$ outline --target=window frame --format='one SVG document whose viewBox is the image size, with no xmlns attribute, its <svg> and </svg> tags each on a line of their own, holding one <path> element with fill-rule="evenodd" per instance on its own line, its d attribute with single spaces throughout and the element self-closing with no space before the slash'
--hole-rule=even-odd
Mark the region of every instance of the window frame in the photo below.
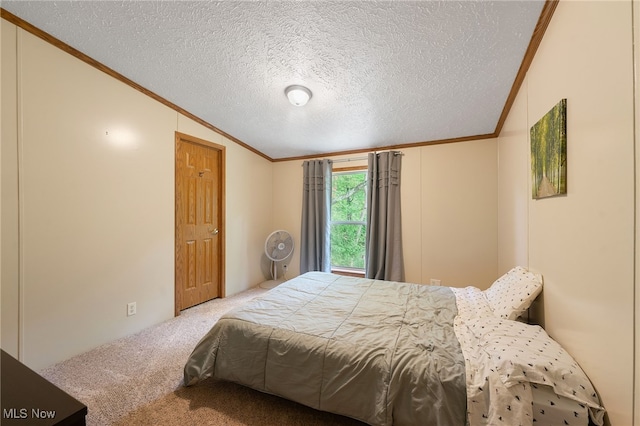
<svg viewBox="0 0 640 426">
<path fill-rule="evenodd" d="M 362 268 L 355 268 L 339 266 L 335 266 L 331 263 L 331 272 L 336 274 L 357 277 L 365 277 L 366 272 L 364 267 Z M 365 182 L 368 177 L 368 167 L 365 165 L 359 166 L 332 168 L 332 178 L 337 174 L 354 174 L 363 172 L 365 175 Z M 367 225 L 367 220 L 361 221 L 333 221 L 330 216 L 329 226 L 330 228 L 330 233 L 333 225 L 363 225 L 366 233 Z M 365 214 L 367 211 L 367 199 L 365 196 Z M 332 208 L 333 204 L 333 192 L 332 190 L 331 198 Z M 365 266 L 366 264 L 366 252 L 365 254 Z M 366 185 L 365 187 L 365 193 L 366 191 Z"/>
</svg>

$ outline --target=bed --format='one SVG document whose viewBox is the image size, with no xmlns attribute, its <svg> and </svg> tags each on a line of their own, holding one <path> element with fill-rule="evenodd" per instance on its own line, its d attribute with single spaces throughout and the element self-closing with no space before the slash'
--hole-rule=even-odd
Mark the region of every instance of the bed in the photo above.
<svg viewBox="0 0 640 426">
<path fill-rule="evenodd" d="M 307 273 L 284 283 L 250 302 L 224 315 L 197 344 L 184 368 L 184 384 L 188 386 L 209 378 L 235 382 L 260 391 L 280 396 L 317 409 L 355 418 L 371 425 L 533 425 L 583 425 L 603 423 L 604 410 L 590 382 L 573 358 L 539 327 L 515 321 L 541 291 L 541 278 L 517 266 L 495 282 L 488 290 L 482 291 L 474 287 L 458 288 L 380 281 L 316 272 Z"/>
</svg>

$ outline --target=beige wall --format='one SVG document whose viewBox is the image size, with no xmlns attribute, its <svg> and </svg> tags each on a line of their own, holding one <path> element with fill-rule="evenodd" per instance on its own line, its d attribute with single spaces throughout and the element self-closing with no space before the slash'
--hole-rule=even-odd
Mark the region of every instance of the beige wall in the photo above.
<svg viewBox="0 0 640 426">
<path fill-rule="evenodd" d="M 286 274 L 286 278 L 290 278 L 299 275 L 300 267 L 300 254 L 299 247 L 301 232 L 302 187 L 302 172 L 301 161 L 288 161 L 288 162 L 273 163 L 273 230 L 280 229 L 286 230 L 292 235 L 295 247 L 293 255 L 285 262 L 289 266 Z M 268 265 L 268 261 L 263 254 L 263 265 Z M 268 270 L 268 266 L 263 266 L 264 270 Z"/>
<path fill-rule="evenodd" d="M 0 147 L 1 193 L 2 202 L 0 231 L 2 235 L 1 242 L 0 295 L 1 329 L 0 333 L 2 349 L 16 357 L 18 350 L 19 289 L 17 285 L 4 285 L 18 282 L 18 209 L 17 205 L 18 193 L 18 184 L 17 175 L 18 159 L 17 144 L 13 143 L 9 144 L 3 142 Z M 1 88 L 2 92 L 1 103 L 1 141 L 17 141 L 17 113 L 16 106 L 17 102 L 16 59 L 16 32 L 14 26 L 2 25 L 1 30 Z"/>
<path fill-rule="evenodd" d="M 543 319 L 547 331 L 573 355 L 590 377 L 601 396 L 612 425 L 631 425 L 633 404 L 634 278 L 634 174 L 632 28 L 630 2 L 560 2 L 538 51 L 499 141 L 500 168 L 499 199 L 500 270 L 504 270 L 528 258 L 528 266 L 544 274 Z M 562 98 L 567 98 L 568 170 L 568 195 L 533 201 L 530 195 L 528 129 Z"/>
<path fill-rule="evenodd" d="M 457 286 L 474 285 L 485 289 L 497 276 L 497 140 L 483 140 L 478 141 L 403 149 L 402 194 L 403 245 L 405 258 L 406 281 L 429 284 L 430 278 L 441 279 L 443 285 Z M 294 236 L 295 242 L 299 242 L 302 192 L 302 161 L 274 162 L 274 226 L 290 230 Z M 292 259 L 289 277 L 299 274 L 299 252 Z M 346 163 L 335 163 L 334 167 L 345 167 Z M 350 157 L 362 157 L 361 153 Z"/>
<path fill-rule="evenodd" d="M 442 285 L 455 286 L 473 285 L 485 289 L 497 278 L 497 140 L 485 140 L 421 147 L 421 185 L 406 196 L 421 199 L 421 212 L 418 223 L 410 223 L 404 232 L 410 232 L 417 227 L 422 226 L 420 246 L 408 247 L 409 250 L 421 250 L 419 261 L 422 265 L 421 282 L 428 283 L 430 278 L 442 278 Z"/>
<path fill-rule="evenodd" d="M 15 103 L 7 105 L 3 96 L 2 123 L 11 122 L 12 114 L 17 118 L 19 134 L 13 135 L 3 126 L 3 161 L 3 184 L 11 185 L 19 177 L 19 194 L 3 194 L 3 228 L 15 225 L 11 212 L 20 211 L 19 262 L 14 250 L 3 249 L 2 311 L 3 335 L 2 346 L 15 348 L 18 334 L 21 359 L 33 368 L 39 368 L 172 317 L 174 300 L 174 157 L 175 130 L 227 145 L 226 208 L 227 237 L 226 292 L 232 294 L 251 287 L 261 280 L 257 242 L 263 239 L 271 224 L 271 163 L 212 132 L 148 97 L 9 23 L 2 21 L 3 35 L 17 39 L 17 48 L 2 50 L 3 77 L 19 59 L 16 79 L 3 78 L 3 89 L 17 87 L 19 95 Z M 137 316 L 126 317 L 126 303 L 137 301 Z M 5 281 L 5 266 L 11 275 Z M 21 155 L 18 163 L 14 146 Z M 21 318 L 17 331 L 15 317 Z"/>
<path fill-rule="evenodd" d="M 498 168 L 499 172 L 498 191 L 498 275 L 503 274 L 516 265 L 528 266 L 528 205 L 530 197 L 529 188 L 529 181 L 530 177 L 528 165 L 529 146 L 528 141 L 528 128 L 526 124 L 527 100 L 527 91 L 523 88 L 518 95 L 513 105 L 500 135 L 498 147 Z"/>
<path fill-rule="evenodd" d="M 635 183 L 636 187 L 635 208 L 635 280 L 635 341 L 634 374 L 635 380 L 634 385 L 634 425 L 640 424 L 640 374 L 637 372 L 640 367 L 640 314 L 640 275 L 638 271 L 640 267 L 640 250 L 636 249 L 640 246 L 640 233 L 637 228 L 640 223 L 640 173 L 637 172 L 637 165 L 640 164 L 640 105 L 638 105 L 640 98 L 640 87 L 637 83 L 640 79 L 640 8 L 634 5 L 633 10 L 634 36 L 634 53 L 635 85 L 634 91 L 635 99 L 635 114 L 634 118 L 635 126 L 635 150 L 636 178 Z"/>
</svg>

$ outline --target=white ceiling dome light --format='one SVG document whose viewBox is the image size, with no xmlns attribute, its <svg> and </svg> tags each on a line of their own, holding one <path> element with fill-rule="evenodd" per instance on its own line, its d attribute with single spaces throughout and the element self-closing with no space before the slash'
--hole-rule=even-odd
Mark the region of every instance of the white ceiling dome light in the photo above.
<svg viewBox="0 0 640 426">
<path fill-rule="evenodd" d="M 304 106 L 308 102 L 312 95 L 312 92 L 307 88 L 303 86 L 299 85 L 292 85 L 285 88 L 285 93 L 287 97 L 292 104 L 296 106 Z"/>
</svg>

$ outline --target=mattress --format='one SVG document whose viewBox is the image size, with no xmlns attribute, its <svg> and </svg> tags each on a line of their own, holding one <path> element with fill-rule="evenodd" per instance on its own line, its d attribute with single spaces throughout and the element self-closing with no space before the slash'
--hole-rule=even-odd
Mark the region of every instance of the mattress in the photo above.
<svg viewBox="0 0 640 426">
<path fill-rule="evenodd" d="M 551 386 L 540 385 L 532 384 L 533 407 L 532 405 L 533 419 L 535 426 L 564 426 L 568 425 L 575 426 L 589 426 L 589 411 L 586 405 L 565 397 L 556 394 Z"/>
</svg>

